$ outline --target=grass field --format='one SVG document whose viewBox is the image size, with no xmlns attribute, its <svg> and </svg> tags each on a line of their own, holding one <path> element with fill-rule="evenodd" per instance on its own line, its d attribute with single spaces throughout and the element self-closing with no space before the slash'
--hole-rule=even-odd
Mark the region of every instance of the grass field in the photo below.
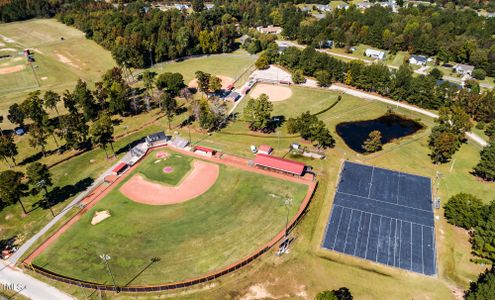
<svg viewBox="0 0 495 300">
<path fill-rule="evenodd" d="M 145 160 L 144 159 L 138 171 L 142 174 L 147 178 L 153 181 L 167 184 L 168 185 L 177 185 L 183 178 L 191 169 L 192 158 L 185 156 L 173 152 L 169 152 L 170 156 L 165 159 L 159 159 L 152 155 L 147 156 Z M 163 172 L 164 167 L 173 167 L 173 172 L 168 174 Z"/>
<path fill-rule="evenodd" d="M 180 62 L 169 62 L 156 64 L 151 70 L 160 74 L 164 72 L 179 72 L 184 76 L 184 80 L 186 84 L 195 78 L 195 72 L 199 70 L 215 75 L 224 75 L 236 79 L 246 73 L 251 73 L 245 71 L 252 70 L 252 66 L 257 59 L 257 55 L 251 55 L 243 50 L 239 50 L 233 53 L 204 56 L 186 59 Z"/>
<path fill-rule="evenodd" d="M 66 89 L 72 89 L 79 78 L 83 79 L 91 85 L 100 78 L 103 73 L 116 65 L 110 53 L 94 42 L 85 38 L 84 34 L 78 30 L 60 23 L 53 19 L 37 19 L 28 21 L 0 24 L 0 33 L 4 38 L 0 40 L 5 46 L 0 47 L 14 49 L 16 54 L 26 48 L 32 50 L 35 59 L 34 68 L 36 76 L 26 63 L 26 59 L 18 54 L 9 61 L 0 61 L 0 64 L 25 64 L 25 69 L 19 72 L 0 75 L 0 113 L 4 114 L 11 104 L 22 101 L 28 93 L 37 89 L 45 90 L 51 89 L 61 93 Z M 35 75 L 38 79 L 40 86 L 38 87 Z"/>
<path fill-rule="evenodd" d="M 284 202 L 285 197 L 291 197 L 294 201 L 290 209 L 290 215 L 294 215 L 305 195 L 308 186 L 286 181 L 221 165 L 220 175 L 216 183 L 208 192 L 193 200 L 181 204 L 166 206 L 151 206 L 138 204 L 124 197 L 118 190 L 123 182 L 118 185 L 76 224 L 61 236 L 59 240 L 36 259 L 35 263 L 50 270 L 85 280 L 100 282 L 108 282 L 108 277 L 97 253 L 108 253 L 112 258 L 110 264 L 118 284 L 126 284 L 148 264 L 153 257 L 158 257 L 160 260 L 133 280 L 132 284 L 153 284 L 192 278 L 228 265 L 250 254 L 267 242 L 284 228 L 286 213 Z M 104 209 L 110 211 L 112 215 L 109 219 L 95 226 L 89 225 L 94 212 Z M 147 173 L 155 160 L 154 153 L 150 153 L 146 161 L 133 172 Z M 192 158 L 175 155 L 175 167 L 180 163 L 188 167 Z"/>
</svg>

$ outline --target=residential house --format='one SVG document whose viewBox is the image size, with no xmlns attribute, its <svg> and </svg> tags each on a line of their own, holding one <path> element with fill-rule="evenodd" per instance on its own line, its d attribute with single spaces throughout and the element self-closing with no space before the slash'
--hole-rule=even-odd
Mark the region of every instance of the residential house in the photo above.
<svg viewBox="0 0 495 300">
<path fill-rule="evenodd" d="M 189 6 L 185 4 L 175 4 L 174 7 L 179 10 L 188 10 L 189 8 Z"/>
<path fill-rule="evenodd" d="M 267 27 L 257 27 L 257 31 L 262 32 L 260 33 L 271 34 L 279 34 L 282 32 L 282 28 L 278 26 L 273 26 L 271 25 Z"/>
<path fill-rule="evenodd" d="M 377 50 L 371 49 L 369 49 L 369 48 L 365 50 L 365 56 L 376 59 L 380 60 L 384 60 L 385 56 L 385 52 Z"/>
<path fill-rule="evenodd" d="M 473 71 L 475 67 L 470 65 L 462 64 L 456 64 L 458 65 L 454 66 L 454 71 L 455 69 L 456 73 L 463 75 L 467 75 L 471 76 Z"/>
<path fill-rule="evenodd" d="M 314 6 L 318 9 L 318 10 L 323 12 L 327 12 L 331 11 L 331 7 L 328 5 L 318 4 Z"/>
<path fill-rule="evenodd" d="M 423 66 L 428 62 L 428 58 L 424 56 L 420 55 L 411 55 L 409 59 L 409 63 L 414 65 Z"/>
</svg>

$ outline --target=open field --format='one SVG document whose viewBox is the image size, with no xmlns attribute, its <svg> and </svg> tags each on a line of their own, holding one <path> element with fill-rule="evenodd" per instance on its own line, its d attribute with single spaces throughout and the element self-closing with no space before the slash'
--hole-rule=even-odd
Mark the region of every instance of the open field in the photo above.
<svg viewBox="0 0 495 300">
<path fill-rule="evenodd" d="M 233 53 L 213 55 L 188 58 L 180 62 L 170 62 L 160 63 L 149 69 L 160 74 L 166 72 L 179 72 L 184 76 L 184 80 L 186 84 L 195 78 L 195 72 L 199 70 L 213 75 L 233 78 L 235 80 L 246 72 L 253 65 L 257 58 L 257 55 L 251 55 L 243 50 L 239 50 Z"/>
<path fill-rule="evenodd" d="M 110 53 L 94 42 L 85 38 L 84 34 L 78 30 L 60 23 L 53 19 L 36 19 L 27 21 L 0 24 L 1 42 L 5 44 L 5 48 L 15 49 L 16 56 L 8 61 L 1 60 L 0 63 L 23 65 L 26 67 L 21 71 L 7 74 L 0 74 L 0 113 L 4 114 L 11 104 L 22 101 L 28 93 L 37 89 L 45 90 L 50 89 L 60 92 L 72 88 L 80 77 L 91 85 L 100 78 L 103 73 L 115 65 Z M 26 59 L 17 53 L 26 48 L 30 49 L 34 54 L 35 61 L 33 65 L 35 74 L 30 66 L 26 64 Z M 40 86 L 36 85 L 38 80 Z"/>
<path fill-rule="evenodd" d="M 118 284 L 125 285 L 148 264 L 151 258 L 156 257 L 161 260 L 132 280 L 132 284 L 150 284 L 181 280 L 195 277 L 228 265 L 250 254 L 272 238 L 284 228 L 286 212 L 283 202 L 286 196 L 294 199 L 290 211 L 290 216 L 295 215 L 306 193 L 307 186 L 226 166 L 220 164 L 220 176 L 212 188 L 203 195 L 182 204 L 158 206 L 141 205 L 126 198 L 117 190 L 130 178 L 141 171 L 140 165 L 120 183 L 103 199 L 35 260 L 36 264 L 55 272 L 85 280 L 100 282 L 108 282 L 108 277 L 97 253 L 108 253 L 112 258 L 110 263 Z M 94 211 L 110 210 L 112 217 L 95 226 L 89 224 Z M 143 162 L 144 171 L 148 169 L 156 159 L 153 152 Z M 190 165 L 190 159 L 180 155 L 176 160 L 186 165 Z"/>
</svg>

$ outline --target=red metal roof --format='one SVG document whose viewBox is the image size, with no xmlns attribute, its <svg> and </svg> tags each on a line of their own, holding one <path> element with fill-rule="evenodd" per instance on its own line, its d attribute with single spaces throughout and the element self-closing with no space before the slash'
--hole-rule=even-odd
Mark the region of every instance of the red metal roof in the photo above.
<svg viewBox="0 0 495 300">
<path fill-rule="evenodd" d="M 117 173 L 121 171 L 125 168 L 127 167 L 127 163 L 123 162 L 120 162 L 112 171 L 112 172 Z"/>
<path fill-rule="evenodd" d="M 304 163 L 288 160 L 281 158 L 263 154 L 257 154 L 255 160 L 255 164 L 258 165 L 263 166 L 282 171 L 298 175 L 302 175 L 304 171 L 305 165 Z"/>
<path fill-rule="evenodd" d="M 195 150 L 197 150 L 209 153 L 213 153 L 215 151 L 212 149 L 207 147 L 201 146 L 197 146 L 196 145 Z"/>
</svg>

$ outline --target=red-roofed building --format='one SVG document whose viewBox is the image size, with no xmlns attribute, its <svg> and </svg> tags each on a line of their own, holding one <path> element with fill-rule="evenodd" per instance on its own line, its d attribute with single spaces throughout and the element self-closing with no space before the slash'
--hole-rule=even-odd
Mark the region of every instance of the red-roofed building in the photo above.
<svg viewBox="0 0 495 300">
<path fill-rule="evenodd" d="M 195 146 L 195 153 L 196 153 L 208 156 L 213 156 L 215 154 L 215 150 L 207 147 L 201 146 Z"/>
<path fill-rule="evenodd" d="M 258 153 L 260 154 L 264 154 L 269 155 L 272 153 L 273 149 L 271 146 L 265 145 L 260 145 L 258 149 Z"/>
<path fill-rule="evenodd" d="M 281 158 L 268 155 L 264 154 L 257 154 L 254 162 L 256 166 L 271 169 L 298 176 L 302 176 L 306 168 L 306 164 L 298 162 Z"/>
<path fill-rule="evenodd" d="M 113 174 L 115 175 L 119 175 L 123 173 L 128 168 L 128 164 L 124 162 L 120 162 L 112 171 Z"/>
</svg>

